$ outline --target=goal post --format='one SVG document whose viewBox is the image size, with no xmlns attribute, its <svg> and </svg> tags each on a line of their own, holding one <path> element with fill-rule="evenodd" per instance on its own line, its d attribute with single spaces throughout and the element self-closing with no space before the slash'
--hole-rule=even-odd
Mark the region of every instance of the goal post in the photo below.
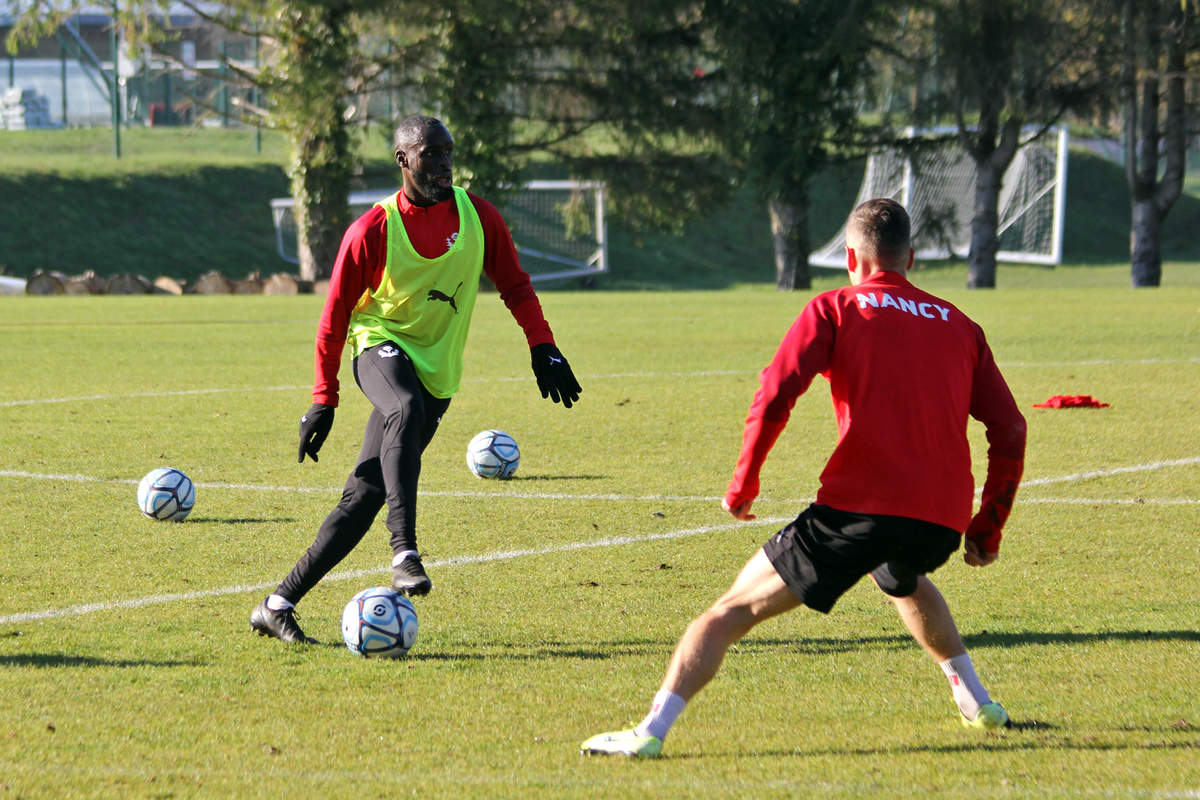
<svg viewBox="0 0 1200 800">
<path fill-rule="evenodd" d="M 508 197 L 502 211 L 511 231 L 524 268 L 535 282 L 594 276 L 608 271 L 608 244 L 605 205 L 605 183 L 598 181 L 538 180 L 525 183 Z M 275 229 L 277 254 L 288 263 L 298 263 L 293 197 L 271 199 L 270 205 Z M 352 192 L 349 197 L 350 217 L 357 218 L 379 200 L 395 190 L 382 189 Z"/>
<path fill-rule="evenodd" d="M 964 258 L 969 254 L 971 221 L 974 212 L 975 162 L 950 134 L 953 128 L 908 131 L 916 146 L 909 148 L 892 147 L 869 156 L 855 206 L 875 197 L 892 197 L 906 207 L 912 221 L 912 237 L 918 260 L 943 260 L 955 257 Z M 1059 126 L 1040 138 L 1022 143 L 1003 176 L 998 201 L 999 222 L 997 232 L 1000 244 L 996 259 L 1002 262 L 1053 265 L 1061 264 L 1068 146 L 1068 132 Z M 809 256 L 809 263 L 816 267 L 845 268 L 845 223 L 835 236 Z"/>
</svg>

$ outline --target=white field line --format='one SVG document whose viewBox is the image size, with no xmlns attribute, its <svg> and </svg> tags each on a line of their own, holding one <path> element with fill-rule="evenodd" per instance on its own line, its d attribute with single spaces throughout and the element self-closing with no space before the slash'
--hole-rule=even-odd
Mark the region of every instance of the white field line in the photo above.
<svg viewBox="0 0 1200 800">
<path fill-rule="evenodd" d="M 699 502 L 720 503 L 722 496 L 672 495 L 626 495 L 614 493 L 597 493 L 583 494 L 561 493 L 458 491 L 422 490 L 421 497 L 443 497 L 469 499 L 489 499 L 639 502 Z M 1117 505 L 1200 505 L 1200 498 L 1039 498 L 1018 494 L 1018 504 Z M 206 483 L 194 484 L 200 489 L 261 491 L 279 493 L 318 493 L 334 495 L 341 490 L 325 487 L 275 486 L 251 484 Z M 20 471 L 0 470 L 0 477 L 7 477 L 68 482 L 104 483 L 136 485 L 139 481 L 130 479 L 107 479 L 81 475 L 32 473 Z M 758 504 L 773 503 L 800 506 L 813 502 L 814 498 L 785 498 L 761 497 Z M 1177 464 L 1176 463 L 1148 465 L 1150 469 Z M 1058 477 L 1038 481 L 1042 483 L 1058 482 Z M 1140 471 L 1133 468 L 1120 468 L 1121 472 Z M 1102 477 L 1098 473 L 1088 477 Z M 1028 481 L 1024 486 L 1036 481 Z"/>
<path fill-rule="evenodd" d="M 240 392 L 252 393 L 257 392 L 300 391 L 310 389 L 311 385 L 292 385 L 286 386 L 194 389 L 120 394 L 100 394 L 66 397 L 25 399 L 0 401 L 0 408 L 47 404 L 59 404 L 76 402 L 216 394 Z M 1075 361 L 1022 362 L 1000 362 L 1002 368 L 1022 368 L 1176 364 L 1200 363 L 1200 358 L 1182 358 L 1178 359 L 1102 359 Z M 699 371 L 636 372 L 580 375 L 585 380 L 679 378 L 758 374 L 757 370 L 705 370 Z M 534 380 L 529 376 L 492 378 L 466 378 L 463 383 L 480 383 L 529 381 Z"/>
<path fill-rule="evenodd" d="M 101 394 L 82 396 L 1 401 L 0 407 L 12 407 L 47 404 L 58 404 L 88 401 L 119 400 L 134 398 L 145 398 L 204 395 L 239 392 L 265 392 L 309 390 L 311 386 L 295 385 L 297 386 L 281 386 L 242 388 L 217 388 L 186 390 L 175 390 L 121 394 Z"/>
<path fill-rule="evenodd" d="M 1095 366 L 1135 365 L 1182 364 L 1200 363 L 1200 356 L 1190 358 L 1167 359 L 1159 358 L 1135 359 L 1099 359 L 1075 361 L 1016 362 L 997 362 L 1001 368 L 1024 368 Z"/>
<path fill-rule="evenodd" d="M 1019 492 L 1015 504 L 1054 504 L 1077 505 L 1161 505 L 1165 506 L 1176 505 L 1200 505 L 1200 499 L 1192 498 L 1085 498 L 1078 497 L 1066 498 L 1054 498 L 1022 497 Z"/>
<path fill-rule="evenodd" d="M 606 538 L 545 548 L 502 551 L 485 554 L 453 557 L 430 563 L 433 567 L 456 566 L 651 541 L 680 538 L 735 528 L 746 523 L 727 524 L 660 533 Z M 230 586 L 197 592 L 160 595 L 123 601 L 113 601 L 10 615 L 0 618 L 0 625 L 111 610 L 262 591 L 273 588 L 275 583 Z M 557 493 L 423 492 L 431 496 L 464 497 L 587 500 L 593 499 L 627 501 L 641 500 L 660 501 L 678 500 L 719 501 L 718 497 L 652 495 L 633 497 L 611 494 L 578 495 Z M 1154 470 L 1170 467 L 1200 464 L 1200 457 L 1186 458 L 1026 481 L 1023 485 L 1042 485 Z M 1018 502 L 1035 503 L 1149 505 L 1200 504 L 1199 500 L 1191 498 L 1161 499 L 1096 498 L 1022 498 Z M 80 482 L 132 484 L 137 481 L 96 478 L 82 475 L 59 475 L 7 470 L 0 470 L 0 477 Z M 196 485 L 200 488 L 259 490 L 285 492 L 331 492 L 335 490 L 315 487 L 278 487 L 216 483 Z M 386 571 L 381 568 L 331 574 L 324 580 L 346 580 Z M 790 521 L 792 516 L 757 519 L 757 525 L 778 524 Z"/>
<path fill-rule="evenodd" d="M 1185 466 L 1200 464 L 1200 457 L 1193 457 L 1165 461 L 1153 462 L 1146 464 L 1076 473 L 1062 476 L 1022 480 L 1021 484 L 1022 488 L 1067 482 L 1077 482 L 1094 478 L 1108 477 L 1115 475 L 1149 471 L 1168 467 Z"/>
<path fill-rule="evenodd" d="M 690 537 L 731 529 L 745 525 L 777 525 L 790 521 L 791 517 L 761 518 L 751 523 L 737 522 L 666 532 L 627 536 L 608 537 L 596 540 L 569 543 L 542 548 L 520 549 L 452 557 L 427 563 L 428 568 L 453 567 L 488 563 L 527 557 Z M 93 603 L 63 608 L 14 614 L 0 617 L 0 625 L 78 615 L 103 611 L 138 608 L 146 606 L 265 591 L 275 588 L 276 582 L 255 584 L 235 585 L 193 592 L 165 594 L 127 600 Z M 390 565 L 378 568 L 332 573 L 326 576 L 322 581 L 342 581 L 390 571 Z"/>
<path fill-rule="evenodd" d="M 471 499 L 489 499 L 639 502 L 702 502 L 719 503 L 723 496 L 677 495 L 663 494 L 629 495 L 614 493 L 586 493 L 510 492 L 422 490 L 420 496 Z M 1200 505 L 1200 498 L 1047 498 L 1029 497 L 1019 492 L 1017 503 L 1101 505 Z M 196 482 L 197 489 L 260 491 L 276 493 L 316 493 L 336 495 L 341 488 Z M 74 474 L 54 474 L 7 470 L 0 470 L 0 477 L 64 482 L 136 485 L 139 481 L 135 479 L 110 479 Z M 1145 471 L 1200 462 L 1199 458 L 1130 467 L 1117 468 L 1114 472 L 1121 473 Z M 814 498 L 789 498 L 759 497 L 758 504 L 773 503 L 800 505 L 813 502 Z M 1023 482 L 1021 487 L 1080 479 L 1080 475 L 1058 478 L 1035 479 Z M 1111 472 L 1082 473 L 1083 478 L 1103 477 Z"/>
<path fill-rule="evenodd" d="M 247 387 L 236 388 L 232 387 L 188 390 L 175 390 L 121 394 L 101 394 L 78 396 L 0 401 L 0 408 L 48 404 L 58 404 L 89 401 L 122 400 L 132 398 L 145 398 L 216 394 L 240 392 L 251 393 L 256 392 L 303 391 L 311 389 L 311 385 L 293 385 L 293 386 Z M 717 370 L 711 371 L 637 373 L 621 373 L 580 376 L 585 379 L 656 378 L 665 377 L 679 378 L 724 375 L 757 374 L 741 370 Z M 462 383 L 481 383 L 533 381 L 533 376 L 464 379 Z"/>
<path fill-rule="evenodd" d="M 454 491 L 422 490 L 421 496 L 463 498 L 565 500 L 598 501 L 720 502 L 722 496 L 707 496 L 655 494 L 635 496 L 612 493 L 568 493 L 501 491 Z M 1021 482 L 1021 489 L 1066 482 L 1076 483 L 1092 479 L 1200 464 L 1200 456 L 1041 478 L 1026 479 Z M 82 483 L 104 483 L 137 485 L 138 479 L 114 479 L 75 474 L 40 473 L 16 470 L 0 470 L 0 477 Z M 341 488 L 264 485 L 216 482 L 196 482 L 196 488 L 203 489 L 259 491 L 281 493 L 339 493 Z M 1186 504 L 1198 501 L 1186 498 L 1173 500 L 1069 499 L 1046 498 L 1038 500 L 1019 496 L 1020 502 L 1141 503 L 1163 503 Z M 812 499 L 762 498 L 760 502 L 811 502 Z M 980 487 L 975 494 L 983 492 Z"/>
</svg>

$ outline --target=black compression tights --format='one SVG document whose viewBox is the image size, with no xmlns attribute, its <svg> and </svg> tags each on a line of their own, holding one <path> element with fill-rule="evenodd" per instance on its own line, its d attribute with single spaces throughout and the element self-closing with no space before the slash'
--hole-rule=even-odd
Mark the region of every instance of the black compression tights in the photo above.
<svg viewBox="0 0 1200 800">
<path fill-rule="evenodd" d="M 431 440 L 450 401 L 433 397 L 419 380 L 407 355 L 395 345 L 386 343 L 363 351 L 354 361 L 354 375 L 361 390 L 373 405 L 356 465 L 346 481 L 341 500 L 321 525 L 315 540 L 275 592 L 295 603 L 360 543 L 381 508 L 387 504 L 387 525 L 393 552 L 416 548 L 416 500 L 422 453 Z"/>
</svg>

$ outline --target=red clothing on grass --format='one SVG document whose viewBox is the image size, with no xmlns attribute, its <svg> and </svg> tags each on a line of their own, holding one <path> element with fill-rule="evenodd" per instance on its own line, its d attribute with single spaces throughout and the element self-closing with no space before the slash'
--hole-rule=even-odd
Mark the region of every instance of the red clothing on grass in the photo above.
<svg viewBox="0 0 1200 800">
<path fill-rule="evenodd" d="M 760 468 L 798 399 L 818 373 L 829 379 L 840 438 L 821 476 L 816 502 L 844 511 L 909 517 L 964 531 L 971 521 L 974 489 L 967 432 L 968 414 L 986 424 L 989 447 L 989 475 L 984 494 L 997 544 L 1021 473 L 1025 441 L 1025 422 L 996 364 L 981 328 L 948 302 L 920 290 L 897 272 L 878 272 L 860 284 L 825 292 L 811 300 L 786 334 L 773 360 L 764 370 L 747 419 L 741 456 L 725 500 L 733 508 L 758 496 Z"/>
<path fill-rule="evenodd" d="M 379 287 L 387 257 L 387 214 L 380 206 L 373 207 L 352 223 L 344 235 L 331 276 L 329 290 L 316 334 L 313 402 L 337 407 L 339 390 L 338 373 L 351 313 L 365 294 Z M 555 341 L 527 274 L 520 266 L 510 232 L 498 210 L 489 202 L 473 194 L 468 193 L 484 231 L 484 272 L 493 283 L 505 304 L 523 330 L 530 346 Z M 428 207 L 415 206 L 401 190 L 397 202 L 409 241 L 420 256 L 434 259 L 448 250 L 457 235 L 459 223 L 455 201 L 451 199 Z"/>
</svg>

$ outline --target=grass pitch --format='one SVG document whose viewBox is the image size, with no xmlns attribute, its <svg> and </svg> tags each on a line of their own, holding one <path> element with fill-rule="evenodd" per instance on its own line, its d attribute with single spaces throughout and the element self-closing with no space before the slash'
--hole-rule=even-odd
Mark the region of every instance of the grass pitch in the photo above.
<svg viewBox="0 0 1200 800">
<path fill-rule="evenodd" d="M 417 602 L 422 631 L 404 661 L 358 660 L 339 643 L 341 606 L 359 589 L 386 582 L 389 553 L 381 521 L 353 554 L 300 604 L 301 623 L 323 646 L 294 648 L 250 634 L 247 615 L 310 543 L 356 455 L 367 406 L 343 367 L 343 402 L 319 464 L 295 462 L 298 417 L 307 408 L 318 297 L 0 297 L 0 697 L 0 797 L 863 797 L 1200 797 L 1198 518 L 1200 488 L 1200 288 L 1193 279 L 1159 291 L 1053 286 L 1057 273 L 1028 272 L 1027 288 L 968 293 L 952 271 L 915 275 L 980 321 L 1031 427 L 1026 475 L 997 565 L 974 571 L 955 558 L 934 577 L 950 601 L 983 679 L 1019 726 L 990 736 L 961 729 L 945 682 L 870 583 L 853 588 L 828 618 L 802 609 L 760 626 L 730 653 L 718 678 L 686 710 L 657 763 L 580 757 L 579 741 L 641 717 L 683 626 L 724 589 L 756 547 L 810 499 L 835 435 L 825 382 L 816 381 L 766 465 L 758 524 L 738 524 L 719 510 L 758 373 L 806 298 L 754 287 L 721 292 L 544 293 L 547 315 L 585 390 L 569 412 L 539 398 L 519 331 L 493 294 L 480 297 L 467 354 L 466 380 L 426 457 L 418 520 L 435 591 Z M 184 524 L 150 522 L 136 511 L 135 484 L 146 471 L 170 464 L 198 483 L 197 508 Z M 513 482 L 477 481 L 463 463 L 467 440 L 493 426 L 516 436 L 523 462 Z M 1050 394 L 1086 394 L 1112 404 L 1106 410 L 1033 410 Z M 977 476 L 985 465 L 982 427 L 971 427 Z"/>
</svg>

